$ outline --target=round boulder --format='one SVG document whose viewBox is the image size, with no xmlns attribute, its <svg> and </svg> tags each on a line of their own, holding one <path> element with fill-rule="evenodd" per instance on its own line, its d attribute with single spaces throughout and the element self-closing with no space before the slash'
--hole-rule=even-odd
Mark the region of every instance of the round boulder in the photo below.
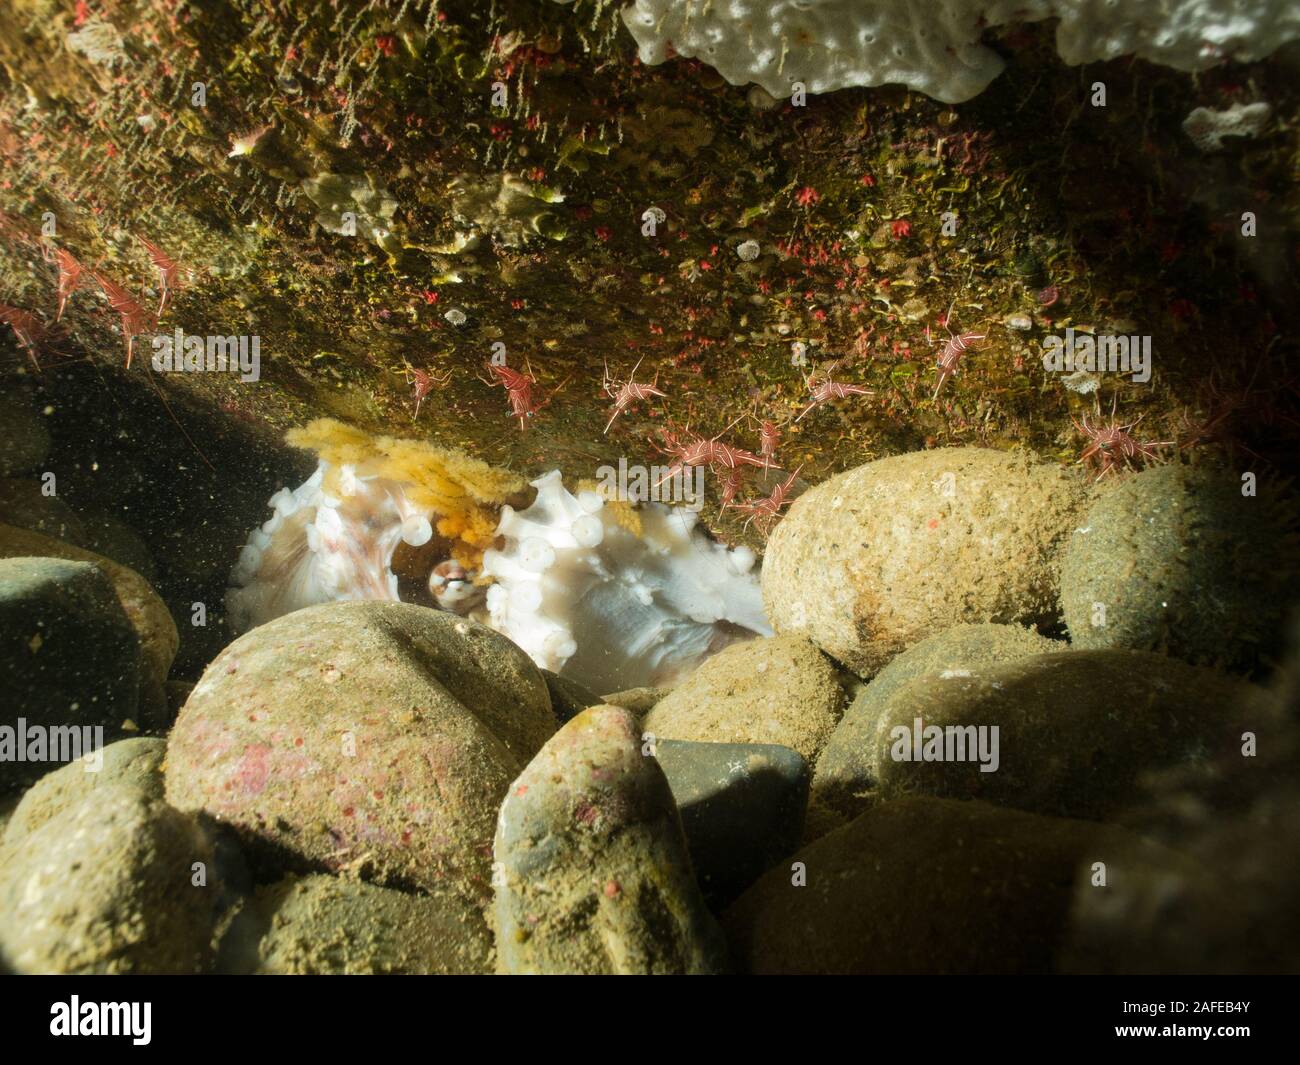
<svg viewBox="0 0 1300 1065">
<path fill-rule="evenodd" d="M 952 799 L 982 799 L 1039 813 L 1094 819 L 1109 818 L 1137 795 L 1143 772 L 1220 756 L 1243 757 L 1253 732 L 1256 745 L 1268 746 L 1274 724 L 1271 699 L 1264 690 L 1227 675 L 1146 651 L 1065 651 L 919 678 L 895 692 L 877 715 L 874 735 L 861 749 L 862 780 L 874 782 L 874 797 L 886 801 L 918 792 Z"/>
<path fill-rule="evenodd" d="M 658 738 L 716 743 L 775 744 L 791 748 L 811 763 L 821 750 L 844 709 L 845 697 L 833 665 L 808 639 L 797 635 L 757 639 L 732 645 L 704 661 L 686 680 L 662 697 L 643 719 L 643 729 Z"/>
<path fill-rule="evenodd" d="M 99 788 L 58 813 L 7 851 L 0 875 L 0 954 L 19 973 L 88 974 L 152 973 L 179 974 L 200 971 L 207 963 L 215 903 L 214 885 L 207 883 L 213 861 L 210 843 L 195 821 L 129 785 L 120 784 Z"/>
<path fill-rule="evenodd" d="M 92 563 L 99 567 L 111 580 L 121 606 L 139 636 L 141 657 L 139 704 L 145 717 L 161 722 L 168 721 L 164 685 L 179 646 L 179 635 L 174 621 L 166 605 L 143 576 L 133 570 L 94 552 L 77 547 L 58 539 L 15 526 L 0 524 L 0 558 L 36 556 Z"/>
<path fill-rule="evenodd" d="M 820 802 L 853 816 L 863 808 L 863 793 L 875 785 L 868 765 L 868 752 L 872 752 L 879 720 L 892 695 L 916 679 L 933 674 L 961 675 L 977 668 L 1067 649 L 1069 645 L 1048 639 L 1027 628 L 1014 625 L 980 624 L 960 625 L 924 640 L 897 656 L 860 691 L 833 732 L 817 764 L 812 791 Z"/>
<path fill-rule="evenodd" d="M 492 972 L 492 938 L 481 911 L 455 893 L 446 890 L 430 895 L 416 895 L 352 880 L 320 874 L 288 878 L 260 889 L 223 939 L 219 967 L 222 972 L 285 975 L 341 975 L 410 974 L 471 975 Z"/>
<path fill-rule="evenodd" d="M 235 828 L 256 863 L 276 869 L 351 869 L 384 883 L 430 890 L 449 885 L 478 900 L 486 900 L 497 811 L 509 784 L 557 727 L 544 680 L 525 652 L 489 628 L 450 614 L 409 604 L 382 602 L 338 602 L 299 610 L 256 628 L 229 645 L 211 664 L 188 698 L 169 737 L 165 794 L 180 809 L 202 811 Z"/>
<path fill-rule="evenodd" d="M 102 745 L 104 730 L 115 734 L 123 721 L 136 715 L 140 676 L 140 644 L 109 579 L 96 565 L 54 558 L 1 558 L 0 563 L 0 671 L 5 677 L 5 704 L 0 715 L 0 786 L 36 780 L 54 765 L 81 759 Z"/>
<path fill-rule="evenodd" d="M 1262 657 L 1276 656 L 1297 583 L 1297 546 L 1291 512 L 1269 488 L 1255 494 L 1239 476 L 1222 470 L 1171 465 L 1150 468 L 1123 480 L 1099 497 L 1070 539 L 1061 563 L 1061 599 L 1073 645 L 1082 648 L 1120 648 L 1161 651 L 1193 663 L 1250 671 Z"/>
<path fill-rule="evenodd" d="M 723 916 L 737 966 L 754 974 L 911 974 L 1050 973 L 1066 939 L 1074 870 L 1128 848 L 1129 836 L 1113 826 L 1039 816 L 979 802 L 962 802 L 919 796 L 882 804 L 807 846 L 760 878 Z"/>
<path fill-rule="evenodd" d="M 166 754 L 166 741 L 160 738 L 140 737 L 119 740 L 102 747 L 93 757 L 82 759 L 45 774 L 24 794 L 4 828 L 3 844 L 12 845 L 100 787 L 124 784 L 134 788 L 146 797 L 163 800 L 163 764 Z"/>
<path fill-rule="evenodd" d="M 1047 623 L 1055 620 L 1058 610 L 1057 557 L 1084 504 L 1087 490 L 1080 478 L 1021 454 L 974 448 L 953 448 L 910 453 L 872 462 L 831 478 L 797 498 L 769 541 L 761 578 L 768 617 L 778 633 L 805 635 L 835 659 L 864 677 L 872 676 L 901 651 L 927 637 L 961 623 Z"/>
</svg>

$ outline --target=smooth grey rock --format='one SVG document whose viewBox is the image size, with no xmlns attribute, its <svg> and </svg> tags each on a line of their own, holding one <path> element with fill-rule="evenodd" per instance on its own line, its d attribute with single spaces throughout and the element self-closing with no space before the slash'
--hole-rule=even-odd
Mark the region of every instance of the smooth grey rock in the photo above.
<svg viewBox="0 0 1300 1065">
<path fill-rule="evenodd" d="M 563 677 L 551 671 L 543 669 L 540 671 L 547 685 L 551 699 L 552 708 L 560 723 L 565 723 L 582 710 L 594 705 L 600 705 L 603 700 L 574 680 Z"/>
<path fill-rule="evenodd" d="M 9 786 L 37 779 L 59 763 L 82 754 L 95 743 L 95 734 L 69 730 L 103 728 L 99 739 L 116 734 L 122 722 L 136 714 L 141 672 L 141 643 L 117 597 L 112 581 L 94 564 L 51 558 L 0 558 L 0 675 L 4 676 L 5 698 L 0 711 L 0 726 L 7 728 L 0 741 L 13 744 L 13 750 L 0 752 L 0 784 Z"/>
<path fill-rule="evenodd" d="M 710 905 L 717 908 L 729 902 L 776 862 L 797 848 L 802 835 L 809 790 L 809 767 L 802 756 L 788 747 L 772 744 L 736 744 L 657 740 L 656 757 L 665 774 L 678 807 L 697 879 Z"/>
</svg>

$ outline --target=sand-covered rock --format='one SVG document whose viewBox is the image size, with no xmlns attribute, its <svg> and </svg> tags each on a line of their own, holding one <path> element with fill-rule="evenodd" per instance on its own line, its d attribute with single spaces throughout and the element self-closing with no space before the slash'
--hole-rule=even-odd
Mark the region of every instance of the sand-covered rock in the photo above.
<svg viewBox="0 0 1300 1065">
<path fill-rule="evenodd" d="M 798 846 L 802 835 L 809 790 L 809 767 L 804 758 L 790 748 L 772 744 L 703 743 L 660 739 L 655 743 L 655 756 L 663 770 L 678 808 L 697 880 L 709 903 L 715 910 L 731 901 L 761 874 Z"/>
<path fill-rule="evenodd" d="M 104 571 L 112 581 L 122 607 L 139 635 L 142 659 L 139 700 L 142 714 L 151 722 L 163 723 L 166 719 L 167 707 L 164 685 L 179 646 L 179 635 L 174 621 L 165 603 L 140 574 L 103 556 L 42 534 L 0 523 L 0 557 L 37 556 L 93 563 Z"/>
<path fill-rule="evenodd" d="M 1240 476 L 1218 469 L 1168 465 L 1150 468 L 1119 482 L 1099 497 L 1071 537 L 1061 563 L 1061 598 L 1072 644 L 1081 648 L 1121 648 L 1162 651 L 1193 663 L 1250 671 L 1262 657 L 1275 659 L 1296 586 L 1298 547 L 1292 513 L 1266 483 L 1258 485 L 1258 494 L 1244 494 Z"/>
<path fill-rule="evenodd" d="M 1109 858 L 1130 842 L 1121 830 L 1087 822 L 1044 817 L 982 803 L 913 797 L 881 805 L 807 846 L 761 878 L 726 912 L 724 923 L 738 968 L 759 974 L 890 974 L 1039 973 L 1051 971 L 1066 931 L 1076 868 Z"/>
<path fill-rule="evenodd" d="M 549 670 L 544 669 L 540 671 L 547 685 L 554 714 L 559 723 L 565 723 L 582 710 L 590 706 L 601 704 L 602 699 L 574 680 L 563 677 Z"/>
<path fill-rule="evenodd" d="M 626 709 L 602 705 L 585 710 L 559 730 L 512 785 L 501 809 L 495 844 L 494 888 L 499 970 L 506 973 L 667 974 L 718 972 L 725 967 L 725 944 L 694 879 L 678 812 L 662 768 L 643 749 L 638 719 Z"/>
<path fill-rule="evenodd" d="M 982 799 L 1043 814 L 1103 819 L 1134 799 L 1142 772 L 1240 752 L 1244 730 L 1271 704 L 1266 692 L 1233 677 L 1153 653 L 1114 650 L 1052 653 L 944 674 L 928 674 L 896 691 L 878 715 L 874 735 L 860 752 L 860 783 L 882 800 L 920 793 L 955 799 Z"/>
<path fill-rule="evenodd" d="M 601 699 L 602 704 L 622 707 L 639 716 L 643 717 L 673 689 L 663 687 L 638 687 L 604 695 Z"/>
<path fill-rule="evenodd" d="M 216 888 L 208 879 L 213 860 L 209 842 L 195 820 L 125 784 L 98 788 L 56 814 L 7 851 L 0 875 L 0 954 L 14 971 L 25 973 L 186 973 L 198 971 L 207 963 Z"/>
<path fill-rule="evenodd" d="M 313 975 L 423 974 L 458 975 L 486 974 L 492 972 L 492 937 L 481 911 L 457 894 L 443 889 L 430 895 L 417 895 L 326 874 L 290 877 L 259 889 L 223 940 L 218 967 L 222 972 L 242 974 Z"/>
<path fill-rule="evenodd" d="M 844 710 L 845 696 L 833 664 L 807 639 L 797 635 L 754 640 L 730 646 L 703 662 L 688 678 L 657 702 L 643 719 L 644 730 L 659 738 L 719 743 L 778 744 L 795 750 L 811 763 L 817 757 Z"/>
<path fill-rule="evenodd" d="M 1087 490 L 1079 477 L 1021 454 L 973 448 L 953 448 L 903 454 L 857 467 L 815 486 L 796 500 L 769 540 L 761 578 L 769 620 L 779 634 L 803 634 L 838 661 L 863 676 L 875 675 L 892 657 L 921 640 L 963 622 L 1034 623 L 1053 621 L 1058 612 L 1057 557 L 1083 506 Z"/>
<path fill-rule="evenodd" d="M 300 610 L 253 630 L 229 645 L 210 665 L 187 701 L 170 735 L 166 775 L 167 799 L 180 809 L 202 811 L 234 828 L 258 864 L 275 868 L 352 868 L 380 882 L 430 889 L 447 885 L 486 901 L 496 814 L 507 787 L 556 728 L 545 683 L 530 659 L 510 641 L 483 626 L 450 614 L 409 604 L 346 601 Z"/>
<path fill-rule="evenodd" d="M 1032 630 L 1017 625 L 973 624 L 957 626 L 925 639 L 897 656 L 858 693 L 832 734 L 817 764 L 812 791 L 820 801 L 847 814 L 860 813 L 862 793 L 874 785 L 866 756 L 873 750 L 879 719 L 891 696 L 914 680 L 930 674 L 957 673 L 970 669 L 1068 649 L 1069 645 L 1043 637 Z"/>
<path fill-rule="evenodd" d="M 51 768 L 89 753 L 137 712 L 141 659 L 139 639 L 104 572 L 92 564 L 53 558 L 0 558 L 0 672 L 4 678 L 4 696 L 0 714 L 0 786 L 8 787 L 38 779 Z"/>
<path fill-rule="evenodd" d="M 4 828 L 3 844 L 10 847 L 70 806 L 103 787 L 121 785 L 130 786 L 146 798 L 162 800 L 164 789 L 163 764 L 166 754 L 166 741 L 152 736 L 122 739 L 104 746 L 95 758 L 72 763 L 47 773 L 26 791 Z"/>
</svg>

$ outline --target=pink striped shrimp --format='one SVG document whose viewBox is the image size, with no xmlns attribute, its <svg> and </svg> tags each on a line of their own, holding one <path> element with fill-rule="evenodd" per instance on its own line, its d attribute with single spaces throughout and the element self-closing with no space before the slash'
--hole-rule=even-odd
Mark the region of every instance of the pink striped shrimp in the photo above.
<svg viewBox="0 0 1300 1065">
<path fill-rule="evenodd" d="M 31 312 L 4 304 L 0 304 L 0 321 L 10 326 L 19 344 L 25 351 L 36 370 L 41 370 L 36 354 L 37 348 L 47 332 L 46 326 Z"/>
<path fill-rule="evenodd" d="M 126 290 L 98 271 L 91 272 L 109 300 L 110 307 L 121 316 L 121 328 L 127 343 L 127 355 L 126 368 L 130 368 L 135 337 L 140 334 L 151 332 L 157 327 L 157 317 L 146 311 Z"/>
<path fill-rule="evenodd" d="M 64 313 L 68 300 L 80 284 L 83 268 L 77 259 L 64 249 L 54 249 L 53 258 L 57 264 L 59 273 L 57 289 L 59 302 L 55 321 L 60 321 Z"/>
<path fill-rule="evenodd" d="M 603 390 L 614 402 L 614 410 L 603 432 L 607 434 L 615 419 L 632 403 L 639 400 L 649 400 L 655 397 L 666 397 L 666 393 L 656 387 L 658 373 L 650 384 L 640 384 L 635 381 L 635 375 L 642 361 L 639 358 L 628 381 L 620 385 L 615 379 L 610 376 L 607 363 L 605 365 Z"/>
<path fill-rule="evenodd" d="M 812 382 L 816 374 L 810 374 L 805 383 L 809 390 L 811 403 L 793 420 L 799 421 L 816 407 L 835 399 L 843 399 L 851 395 L 872 395 L 875 391 L 861 386 L 845 384 L 833 381 L 830 376 L 839 364 L 838 359 L 824 371 L 817 371 L 825 374 L 826 379 L 822 384 L 813 386 Z"/>
<path fill-rule="evenodd" d="M 949 377 L 954 375 L 961 358 L 974 342 L 986 339 L 987 334 L 969 333 L 954 335 L 948 327 L 951 320 L 953 306 L 949 310 L 943 321 L 944 328 L 948 329 L 949 337 L 939 355 L 937 362 L 938 371 L 935 390 L 932 399 L 936 399 L 943 385 Z M 927 326 L 927 338 L 929 341 L 929 327 Z"/>
<path fill-rule="evenodd" d="M 418 418 L 419 411 L 423 400 L 429 393 L 435 384 L 443 388 L 450 380 L 453 372 L 449 369 L 444 376 L 440 377 L 423 370 L 407 365 L 404 370 L 408 383 L 412 385 L 413 390 L 412 395 L 416 402 L 413 419 Z"/>
<path fill-rule="evenodd" d="M 763 460 L 765 472 L 773 467 L 777 449 L 781 443 L 782 435 L 774 422 L 770 420 L 762 420 L 760 428 L 760 446 L 759 455 Z"/>
<path fill-rule="evenodd" d="M 157 316 L 162 317 L 171 292 L 180 290 L 180 282 L 184 269 L 179 262 L 169 256 L 157 245 L 143 237 L 137 236 L 137 240 L 145 247 L 154 265 L 159 271 L 161 294 Z"/>
<path fill-rule="evenodd" d="M 750 515 L 743 528 L 747 528 L 750 523 L 756 521 L 761 531 L 766 535 L 770 531 L 771 527 L 781 516 L 780 511 L 791 501 L 786 497 L 803 466 L 800 466 L 783 482 L 776 485 L 769 496 L 750 500 L 740 504 L 734 504 L 735 508 Z"/>
</svg>

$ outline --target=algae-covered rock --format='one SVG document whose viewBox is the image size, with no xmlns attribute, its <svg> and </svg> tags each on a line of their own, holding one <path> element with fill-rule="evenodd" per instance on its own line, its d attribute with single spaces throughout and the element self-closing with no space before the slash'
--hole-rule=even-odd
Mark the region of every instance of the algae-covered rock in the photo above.
<svg viewBox="0 0 1300 1065">
<path fill-rule="evenodd" d="M 733 900 L 750 883 L 798 845 L 802 835 L 809 788 L 809 768 L 804 758 L 790 748 L 772 744 L 703 743 L 660 739 L 655 743 L 655 756 L 663 770 L 679 810 L 697 880 L 708 901 L 715 909 Z"/>
<path fill-rule="evenodd" d="M 149 584 L 140 574 L 103 556 L 36 532 L 0 524 L 0 557 L 37 556 L 93 563 L 105 572 L 112 582 L 121 605 L 139 637 L 142 660 L 139 699 L 142 714 L 160 723 L 167 718 L 167 705 L 164 685 L 179 646 L 179 635 L 174 621 L 166 605 Z"/>
<path fill-rule="evenodd" d="M 150 737 L 138 737 L 118 740 L 103 747 L 96 758 L 72 763 L 44 774 L 23 796 L 4 828 L 3 843 L 7 847 L 17 843 L 68 807 L 103 787 L 124 785 L 133 788 L 145 798 L 163 800 L 164 782 L 162 768 L 166 753 L 166 740 Z"/>
<path fill-rule="evenodd" d="M 190 973 L 206 965 L 213 920 L 215 886 L 207 881 L 213 864 L 211 846 L 195 820 L 125 784 L 99 788 L 53 816 L 7 852 L 0 874 L 0 954 L 13 970 L 24 973 Z"/>
<path fill-rule="evenodd" d="M 37 472 L 48 456 L 51 442 L 49 431 L 43 418 L 22 403 L 0 398 L 0 477 L 9 477 Z"/>
<path fill-rule="evenodd" d="M 1025 455 L 973 448 L 954 448 L 904 454 L 868 463 L 821 483 L 798 498 L 770 538 L 761 580 L 768 617 L 779 634 L 804 634 L 828 654 L 862 676 L 871 676 L 905 648 L 959 623 L 1049 623 L 1058 615 L 1057 556 L 1083 505 L 1086 491 L 1080 479 Z"/>
<path fill-rule="evenodd" d="M 881 805 L 805 847 L 757 881 L 724 915 L 724 924 L 738 968 L 760 974 L 1042 973 L 1050 971 L 1065 935 L 1076 868 L 1107 859 L 1130 841 L 1120 829 L 1079 821 L 1044 817 L 976 802 L 911 797 Z"/>
<path fill-rule="evenodd" d="M 679 816 L 667 780 L 655 759 L 643 753 L 638 720 L 626 709 L 602 705 L 585 710 L 558 731 L 512 785 L 501 809 L 494 850 L 497 863 L 494 878 L 499 970 L 506 973 L 667 974 L 718 972 L 725 966 L 725 946 L 694 879 Z"/>
<path fill-rule="evenodd" d="M 975 666 L 986 666 L 1066 649 L 1069 645 L 1048 639 L 1029 629 L 1014 625 L 980 624 L 957 626 L 925 639 L 897 656 L 859 692 L 833 732 L 817 764 L 812 790 L 819 800 L 848 814 L 860 812 L 862 793 L 874 784 L 866 762 L 868 752 L 873 749 L 879 719 L 892 695 L 916 679 L 931 674 L 968 672 Z"/>
<path fill-rule="evenodd" d="M 1286 696 L 1300 663 L 1295 640 L 1276 706 L 1256 707 L 1247 723 L 1258 739 L 1249 757 L 1239 749 L 1219 758 L 1150 775 L 1140 800 L 1118 817 L 1119 825 L 1166 848 L 1140 863 L 1126 862 L 1119 876 L 1109 863 L 1103 891 L 1090 870 L 1081 870 L 1076 880 L 1070 932 L 1059 966 L 1065 971 L 1088 973 L 1276 974 L 1300 972 L 1300 909 L 1296 905 L 1296 887 L 1300 882 L 1300 717 Z"/>
<path fill-rule="evenodd" d="M 226 973 L 288 975 L 437 974 L 444 975 L 486 974 L 492 971 L 492 937 L 480 910 L 446 889 L 422 896 L 323 874 L 303 877 L 289 877 L 260 889 L 223 940 L 218 968 Z"/>
<path fill-rule="evenodd" d="M 103 739 L 92 730 L 99 728 L 113 734 L 136 713 L 140 679 L 140 643 L 107 575 L 93 564 L 53 558 L 0 558 L 0 672 L 4 677 L 4 704 L 0 711 L 0 723 L 6 730 L 0 746 L 0 785 L 7 787 L 38 778 L 55 765 L 88 755 Z"/>
<path fill-rule="evenodd" d="M 180 809 L 202 811 L 234 828 L 258 863 L 277 868 L 355 868 L 379 881 L 429 889 L 449 885 L 475 898 L 486 900 L 496 814 L 508 785 L 556 728 L 546 684 L 524 652 L 489 628 L 444 612 L 396 602 L 340 602 L 299 610 L 255 629 L 229 645 L 209 666 L 182 710 L 169 738 L 166 784 L 167 799 Z"/>
<path fill-rule="evenodd" d="M 1244 495 L 1242 479 L 1226 471 L 1170 465 L 1152 468 L 1124 480 L 1099 497 L 1071 537 L 1060 566 L 1062 607 L 1073 645 L 1083 648 L 1111 647 L 1162 651 L 1191 662 L 1249 671 L 1263 656 L 1274 656 L 1297 583 L 1297 540 L 1289 533 L 1291 514 L 1271 489 Z"/>
<path fill-rule="evenodd" d="M 704 661 L 688 678 L 657 702 L 643 720 L 644 730 L 660 738 L 719 743 L 776 744 L 791 748 L 811 762 L 817 757 L 843 711 L 845 698 L 833 664 L 805 638 L 797 635 L 753 640 L 730 646 Z"/>
<path fill-rule="evenodd" d="M 46 495 L 39 483 L 31 481 L 0 479 L 0 522 L 36 532 L 83 547 L 88 547 L 86 529 L 74 510 L 58 497 Z"/>
<path fill-rule="evenodd" d="M 78 519 L 84 531 L 84 540 L 82 546 L 133 570 L 150 582 L 156 582 L 157 568 L 151 552 L 140 534 L 108 510 L 79 504 L 76 509 Z"/>
<path fill-rule="evenodd" d="M 896 691 L 879 714 L 873 738 L 861 753 L 862 783 L 873 780 L 880 800 L 919 793 L 957 799 L 983 799 L 1040 813 L 1103 819 L 1133 800 L 1142 772 L 1242 751 L 1243 732 L 1258 725 L 1257 716 L 1269 707 L 1267 692 L 1227 675 L 1147 652 L 1110 650 L 1054 653 L 963 670 L 958 675 L 929 674 Z"/>
</svg>

